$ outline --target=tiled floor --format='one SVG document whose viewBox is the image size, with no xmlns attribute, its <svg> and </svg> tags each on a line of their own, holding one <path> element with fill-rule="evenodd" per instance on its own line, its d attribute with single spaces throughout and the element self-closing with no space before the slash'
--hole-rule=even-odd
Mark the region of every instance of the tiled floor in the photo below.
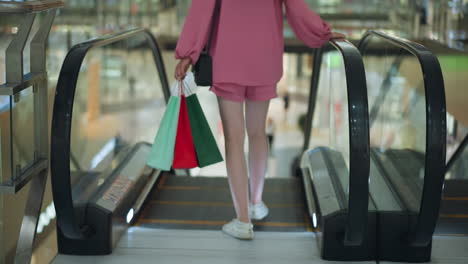
<svg viewBox="0 0 468 264">
<path fill-rule="evenodd" d="M 109 256 L 91 257 L 81 257 L 58 255 L 52 263 L 57 264 L 92 263 L 112 264 L 129 263 L 158 263 L 162 264 L 166 263 L 175 264 L 183 263 L 204 264 L 214 263 L 219 264 L 231 264 L 252 263 L 261 264 L 266 263 L 270 264 L 285 263 L 304 264 L 335 263 L 321 260 L 318 251 L 313 233 L 290 233 L 268 232 L 256 232 L 254 241 L 241 241 L 231 238 L 219 231 L 171 230 L 132 228 L 122 239 L 114 254 Z M 359 262 L 364 264 L 374 262 Z"/>
<path fill-rule="evenodd" d="M 87 256 L 83 257 L 59 255 L 54 259 L 53 264 L 76 264 L 87 263 L 112 264 L 135 263 L 144 264 L 148 263 L 171 264 L 188 263 L 195 264 L 199 263 L 208 264 L 212 263 L 221 264 L 229 264 L 252 263 L 261 264 L 265 263 L 272 264 L 280 263 L 309 264 L 319 264 L 324 263 L 328 264 L 349 263 L 369 264 L 374 262 L 341 262 L 325 261 L 321 259 L 318 251 L 314 234 L 309 232 L 300 233 L 256 232 L 254 241 L 241 241 L 231 238 L 219 231 L 179 230 L 150 229 L 132 226 L 122 238 L 114 253 L 108 256 Z M 434 236 L 432 263 L 443 264 L 460 264 L 468 263 L 468 237 L 446 237 Z M 389 264 L 395 262 L 379 262 Z"/>
</svg>

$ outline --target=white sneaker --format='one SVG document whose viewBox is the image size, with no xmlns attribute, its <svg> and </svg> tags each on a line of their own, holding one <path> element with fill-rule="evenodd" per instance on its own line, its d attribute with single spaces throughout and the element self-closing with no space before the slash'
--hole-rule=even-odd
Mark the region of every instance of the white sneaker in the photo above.
<svg viewBox="0 0 468 264">
<path fill-rule="evenodd" d="M 261 220 L 265 218 L 268 215 L 269 211 L 268 207 L 262 202 L 261 202 L 257 204 L 250 204 L 249 207 L 249 215 L 251 219 L 256 220 Z"/>
<path fill-rule="evenodd" d="M 254 236 L 253 229 L 253 224 L 249 223 L 242 222 L 237 219 L 233 219 L 232 221 L 222 226 L 222 231 L 229 235 L 239 239 L 246 240 L 252 240 Z"/>
</svg>

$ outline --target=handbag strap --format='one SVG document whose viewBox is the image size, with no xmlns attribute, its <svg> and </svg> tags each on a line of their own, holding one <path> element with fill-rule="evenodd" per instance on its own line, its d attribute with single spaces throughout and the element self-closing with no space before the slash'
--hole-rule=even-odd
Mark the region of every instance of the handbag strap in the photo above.
<svg viewBox="0 0 468 264">
<path fill-rule="evenodd" d="M 220 0 L 216 0 L 214 12 L 211 20 L 210 27 L 210 34 L 207 42 L 204 47 L 203 52 L 209 54 L 210 49 L 215 27 L 215 22 L 220 12 Z"/>
</svg>

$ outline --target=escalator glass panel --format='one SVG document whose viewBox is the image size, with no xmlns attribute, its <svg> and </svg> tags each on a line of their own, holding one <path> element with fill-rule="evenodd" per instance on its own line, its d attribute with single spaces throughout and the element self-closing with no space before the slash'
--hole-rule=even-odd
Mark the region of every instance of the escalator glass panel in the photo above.
<svg viewBox="0 0 468 264">
<path fill-rule="evenodd" d="M 322 61 L 320 68 L 320 74 L 312 130 L 309 147 L 311 149 L 326 146 L 334 155 L 327 156 L 333 164 L 338 164 L 341 166 L 334 166 L 336 178 L 334 178 L 344 191 L 339 191 L 342 201 L 341 207 L 346 208 L 347 204 L 349 183 L 349 126 L 348 109 L 347 82 L 345 77 L 345 68 L 342 55 L 337 51 L 330 51 L 323 54 Z"/>
<path fill-rule="evenodd" d="M 371 165 L 369 187 L 369 194 L 376 207 L 378 218 L 377 238 L 379 259 L 391 261 L 421 262 L 430 260 L 432 245 L 432 238 L 436 225 L 445 168 L 446 120 L 444 85 L 441 68 L 437 58 L 423 45 L 377 31 L 367 31 L 360 43 L 360 50 L 363 55 L 366 69 L 369 102 L 370 148 Z"/>
<path fill-rule="evenodd" d="M 313 221 L 313 225 L 317 227 L 317 235 L 322 258 L 328 260 L 371 260 L 375 258 L 375 244 L 373 232 L 375 225 L 374 213 L 368 211 L 368 190 L 367 186 L 369 166 L 368 118 L 365 73 L 361 57 L 357 49 L 350 43 L 346 41 L 337 41 L 314 52 L 314 70 L 312 80 L 309 113 L 306 125 L 306 134 L 311 136 L 306 138 L 305 146 L 306 150 L 302 156 L 301 166 L 309 213 Z"/>
<path fill-rule="evenodd" d="M 146 160 L 166 104 L 165 100 L 169 92 L 164 66 L 157 43 L 150 33 L 142 29 L 134 29 L 80 43 L 71 48 L 62 66 L 56 90 L 52 123 L 51 150 L 51 167 L 53 194 L 57 215 L 58 238 L 59 252 L 66 254 L 91 255 L 108 254 L 113 250 L 122 234 L 134 219 L 159 176 L 159 171 L 146 167 Z"/>
<path fill-rule="evenodd" d="M 370 182 L 375 188 L 384 189 L 381 185 L 392 185 L 397 187 L 397 193 L 393 198 L 380 196 L 375 198 L 379 210 L 402 210 L 406 208 L 417 213 L 420 205 L 422 185 L 424 178 L 424 164 L 426 140 L 426 109 L 423 76 L 420 65 L 417 58 L 404 49 L 399 48 L 390 43 L 382 41 L 375 37 L 370 37 L 366 51 L 363 55 L 366 70 L 369 106 L 371 157 L 371 167 Z M 383 177 L 376 176 L 381 173 Z"/>
<path fill-rule="evenodd" d="M 79 178 L 80 173 L 73 173 L 78 171 L 91 172 L 100 172 L 112 166 L 112 161 L 119 152 L 126 149 L 141 141 L 152 142 L 156 130 L 163 113 L 165 106 L 164 97 L 152 54 L 146 39 L 142 34 L 129 39 L 122 40 L 111 45 L 95 48 L 89 51 L 85 58 L 79 74 L 75 96 L 73 111 L 71 142 L 71 162 L 72 174 Z"/>
</svg>

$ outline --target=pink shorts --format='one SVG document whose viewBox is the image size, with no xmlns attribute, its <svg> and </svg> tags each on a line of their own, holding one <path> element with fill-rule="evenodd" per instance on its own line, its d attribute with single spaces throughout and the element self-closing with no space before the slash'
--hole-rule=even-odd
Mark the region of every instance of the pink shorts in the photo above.
<svg viewBox="0 0 468 264">
<path fill-rule="evenodd" d="M 224 99 L 233 101 L 242 102 L 245 100 L 254 101 L 262 101 L 271 99 L 277 97 L 276 88 L 276 84 L 269 85 L 255 86 L 250 86 L 242 85 L 231 83 L 215 83 L 209 90 L 213 92 L 218 96 Z"/>
</svg>

